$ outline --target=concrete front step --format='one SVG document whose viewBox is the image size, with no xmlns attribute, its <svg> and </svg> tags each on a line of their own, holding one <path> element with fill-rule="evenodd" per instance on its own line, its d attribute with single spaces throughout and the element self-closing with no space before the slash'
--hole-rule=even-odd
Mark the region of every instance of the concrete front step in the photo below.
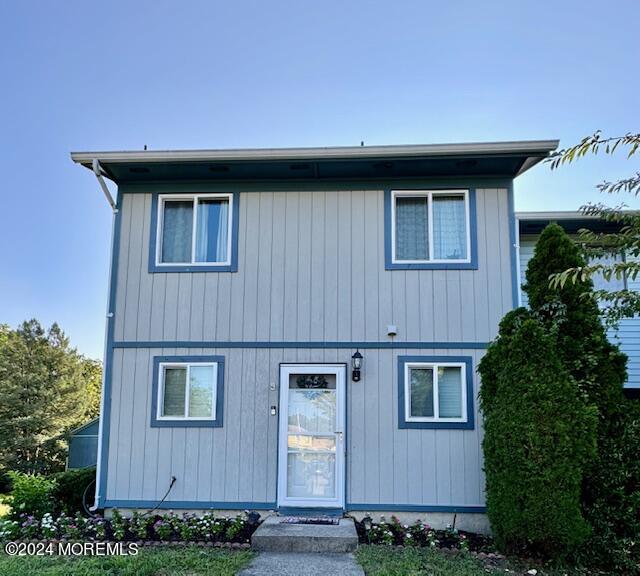
<svg viewBox="0 0 640 576">
<path fill-rule="evenodd" d="M 252 548 L 259 551 L 278 552 L 317 552 L 334 553 L 353 552 L 357 547 L 358 539 L 353 518 L 341 518 L 338 525 L 295 524 L 281 522 L 282 517 L 272 516 L 264 521 L 254 533 L 251 539 Z"/>
</svg>

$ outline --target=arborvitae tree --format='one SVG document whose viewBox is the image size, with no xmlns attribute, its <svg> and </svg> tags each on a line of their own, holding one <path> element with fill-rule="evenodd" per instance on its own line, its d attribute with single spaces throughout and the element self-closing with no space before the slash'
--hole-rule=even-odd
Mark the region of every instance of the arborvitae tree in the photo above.
<svg viewBox="0 0 640 576">
<path fill-rule="evenodd" d="M 589 279 L 554 287 L 550 286 L 550 277 L 569 268 L 582 266 L 586 264 L 578 246 L 558 224 L 550 224 L 545 229 L 537 242 L 533 258 L 529 261 L 524 289 L 528 296 L 530 308 L 548 322 L 558 326 L 559 343 L 566 365 L 587 396 L 587 400 L 597 406 L 603 420 L 609 419 L 611 415 L 618 413 L 623 402 L 623 387 L 626 380 L 626 356 L 608 340 L 597 303 L 589 294 L 593 291 L 593 282 Z"/>
<path fill-rule="evenodd" d="M 601 311 L 592 295 L 593 285 L 590 279 L 562 284 L 550 283 L 550 276 L 571 268 L 583 267 L 586 263 L 577 244 L 556 224 L 550 224 L 543 232 L 537 243 L 534 256 L 529 263 L 524 290 L 528 293 L 531 310 L 543 320 L 549 330 L 553 326 L 558 331 L 558 348 L 565 366 L 580 387 L 585 405 L 596 408 L 598 416 L 597 454 L 588 469 L 583 482 L 582 495 L 583 514 L 593 528 L 593 535 L 584 549 L 584 555 L 605 567 L 622 570 L 627 574 L 640 574 L 640 405 L 624 398 L 623 387 L 626 380 L 626 356 L 614 345 L 609 342 L 601 317 Z"/>
<path fill-rule="evenodd" d="M 581 544 L 590 532 L 581 512 L 580 499 L 584 468 L 594 455 L 596 418 L 595 411 L 585 404 L 576 383 L 564 365 L 558 349 L 557 335 L 524 308 L 509 313 L 502 321 L 498 337 L 489 347 L 479 366 L 483 384 L 480 393 L 480 402 L 484 417 L 485 433 L 483 443 L 487 498 L 487 512 L 498 544 L 505 550 L 535 552 L 554 557 L 561 557 Z"/>
<path fill-rule="evenodd" d="M 18 329 L 12 330 L 5 325 L 0 326 L 0 475 L 12 470 L 27 472 L 49 472 L 63 469 L 66 453 L 65 433 L 94 416 L 96 409 L 96 393 L 94 381 L 97 377 L 95 362 L 88 366 L 87 361 L 71 347 L 67 338 L 56 323 L 46 331 L 35 319 L 22 324 Z"/>
</svg>

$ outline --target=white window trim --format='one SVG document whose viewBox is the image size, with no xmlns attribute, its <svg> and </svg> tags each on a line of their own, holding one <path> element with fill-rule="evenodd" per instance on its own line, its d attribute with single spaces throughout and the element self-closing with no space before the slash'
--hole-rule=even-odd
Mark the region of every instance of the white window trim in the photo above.
<svg viewBox="0 0 640 576">
<path fill-rule="evenodd" d="M 439 264 L 446 263 L 450 264 L 471 263 L 471 242 L 470 219 L 469 189 L 440 189 L 436 190 L 392 190 L 391 195 L 391 236 L 392 264 L 421 264 L 428 263 Z M 465 204 L 465 216 L 466 250 L 467 258 L 463 259 L 433 259 L 434 244 L 433 239 L 433 223 L 432 200 L 433 196 L 444 195 L 454 195 L 452 194 L 463 195 Z M 401 260 L 396 258 L 396 198 L 400 196 L 411 197 L 426 197 L 428 210 L 428 238 L 429 258 L 424 260 Z"/>
<path fill-rule="evenodd" d="M 466 363 L 454 362 L 439 362 L 435 363 L 431 362 L 407 362 L 404 367 L 404 380 L 405 422 L 468 422 L 467 407 Z M 459 418 L 439 418 L 439 393 L 438 368 L 451 367 L 460 368 L 461 382 L 461 413 L 463 415 Z M 434 393 L 434 417 L 425 417 L 411 416 L 411 387 L 410 370 L 413 368 L 432 369 L 434 377 L 433 385 Z"/>
<path fill-rule="evenodd" d="M 217 398 L 218 372 L 218 363 L 206 362 L 200 363 L 192 362 L 188 363 L 172 362 L 161 362 L 158 367 L 159 371 L 158 379 L 159 379 L 156 419 L 159 421 L 215 421 L 217 416 L 216 412 Z M 192 367 L 211 367 L 213 371 L 212 417 L 192 417 L 188 415 L 189 411 L 190 379 L 190 371 Z M 185 416 L 163 416 L 165 381 L 165 372 L 167 368 L 186 368 L 185 405 Z"/>
<path fill-rule="evenodd" d="M 197 194 L 160 194 L 158 198 L 158 207 L 156 237 L 156 246 L 155 263 L 157 267 L 194 266 L 221 266 L 231 266 L 232 250 L 233 212 L 234 208 L 233 197 L 232 193 L 199 193 Z M 197 205 L 200 200 L 205 200 L 207 199 L 228 199 L 228 205 L 227 252 L 227 259 L 222 262 L 198 262 L 195 260 L 196 252 Z M 192 236 L 191 261 L 187 262 L 161 262 L 163 236 L 164 202 L 174 200 L 193 200 Z"/>
</svg>

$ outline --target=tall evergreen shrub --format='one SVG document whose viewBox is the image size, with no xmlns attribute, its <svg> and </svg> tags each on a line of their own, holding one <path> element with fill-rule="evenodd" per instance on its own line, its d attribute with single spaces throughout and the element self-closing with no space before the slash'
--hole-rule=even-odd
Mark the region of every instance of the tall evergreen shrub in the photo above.
<svg viewBox="0 0 640 576">
<path fill-rule="evenodd" d="M 549 327 L 554 326 L 558 332 L 558 347 L 565 365 L 580 387 L 585 404 L 596 408 L 598 416 L 597 440 L 598 450 L 588 469 L 583 482 L 582 493 L 583 514 L 593 528 L 591 537 L 581 551 L 582 557 L 607 569 L 617 570 L 630 575 L 640 574 L 640 403 L 624 399 L 623 388 L 626 378 L 626 356 L 608 340 L 597 303 L 590 297 L 593 287 L 591 280 L 568 283 L 561 287 L 550 287 L 549 276 L 569 268 L 585 266 L 585 261 L 578 247 L 558 225 L 550 224 L 543 232 L 537 243 L 535 253 L 528 266 L 524 290 L 528 293 L 530 307 Z"/>
<path fill-rule="evenodd" d="M 483 442 L 486 476 L 487 510 L 498 545 L 507 550 L 535 552 L 554 557 L 561 557 L 581 544 L 589 533 L 589 528 L 581 514 L 580 497 L 584 468 L 594 454 L 596 418 L 594 413 L 581 398 L 577 384 L 563 364 L 558 348 L 557 334 L 547 329 L 538 318 L 522 308 L 509 313 L 501 322 L 499 336 L 489 347 L 479 366 L 483 384 L 480 393 L 480 402 L 484 417 L 485 436 Z"/>
</svg>

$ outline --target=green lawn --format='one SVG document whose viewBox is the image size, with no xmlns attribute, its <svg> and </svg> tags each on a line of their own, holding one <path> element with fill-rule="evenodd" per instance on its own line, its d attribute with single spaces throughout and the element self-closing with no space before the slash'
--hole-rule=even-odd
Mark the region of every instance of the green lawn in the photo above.
<svg viewBox="0 0 640 576">
<path fill-rule="evenodd" d="M 0 552 L 0 575 L 5 576 L 184 576 L 232 576 L 249 563 L 253 556 L 250 551 L 233 551 L 195 547 L 181 547 L 179 548 L 154 548 L 140 549 L 138 556 L 85 557 L 81 558 L 69 557 L 8 557 L 4 552 Z"/>
<path fill-rule="evenodd" d="M 470 556 L 462 555 L 451 557 L 436 550 L 421 548 L 406 548 L 402 549 L 383 546 L 360 546 L 355 555 L 368 576 L 487 576 L 487 573 L 482 565 Z"/>
<path fill-rule="evenodd" d="M 357 548 L 356 556 L 367 576 L 498 576 L 528 576 L 528 570 L 535 569 L 537 576 L 585 576 L 591 572 L 569 568 L 555 569 L 541 568 L 539 565 L 501 561 L 498 565 L 484 564 L 479 560 L 467 553 L 446 554 L 440 551 L 426 548 L 397 548 L 386 546 L 376 546 L 368 545 Z"/>
</svg>

